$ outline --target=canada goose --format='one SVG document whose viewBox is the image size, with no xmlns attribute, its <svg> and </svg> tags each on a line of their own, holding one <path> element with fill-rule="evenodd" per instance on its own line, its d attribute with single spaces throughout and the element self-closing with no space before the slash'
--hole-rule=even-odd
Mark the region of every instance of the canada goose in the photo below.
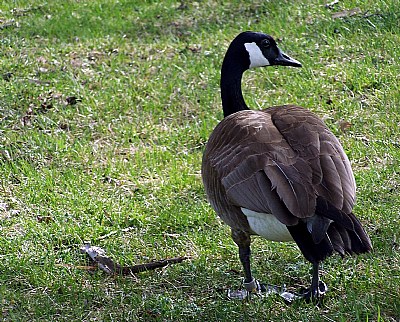
<svg viewBox="0 0 400 322">
<path fill-rule="evenodd" d="M 260 291 L 260 283 L 252 277 L 250 265 L 250 235 L 258 235 L 273 241 L 295 241 L 305 258 L 313 264 L 312 286 L 301 296 L 307 299 L 318 300 L 326 291 L 326 286 L 319 278 L 319 263 L 335 251 L 342 255 L 364 253 L 373 249 L 370 240 L 359 221 L 352 212 L 355 201 L 355 182 L 350 163 L 339 141 L 321 119 L 306 109 L 293 105 L 275 106 L 262 110 L 249 110 L 242 96 L 241 85 L 242 74 L 249 68 L 278 65 L 285 66 L 301 67 L 301 63 L 281 52 L 272 36 L 248 31 L 238 35 L 229 46 L 222 64 L 220 85 L 224 118 L 213 131 L 206 146 L 202 162 L 202 177 L 208 200 L 221 219 L 231 227 L 232 237 L 239 249 L 239 257 L 244 269 L 244 285 L 249 294 Z"/>
</svg>

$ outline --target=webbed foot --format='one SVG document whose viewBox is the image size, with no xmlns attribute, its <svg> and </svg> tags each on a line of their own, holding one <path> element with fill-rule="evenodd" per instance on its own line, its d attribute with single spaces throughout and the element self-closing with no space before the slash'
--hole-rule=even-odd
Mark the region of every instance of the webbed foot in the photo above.
<svg viewBox="0 0 400 322">
<path fill-rule="evenodd" d="M 287 304 L 291 303 L 296 299 L 301 298 L 297 295 L 286 291 L 285 285 L 280 287 L 273 285 L 267 285 L 260 283 L 258 280 L 254 279 L 249 282 L 243 282 L 243 288 L 235 291 L 228 290 L 228 298 L 231 299 L 249 300 L 253 296 L 261 297 L 268 296 L 272 294 L 277 294 L 283 298 Z"/>
<path fill-rule="evenodd" d="M 303 289 L 298 296 L 303 299 L 308 303 L 312 302 L 316 304 L 321 304 L 322 300 L 328 289 L 327 285 L 322 281 L 319 281 L 318 285 L 314 286 L 316 287 L 311 286 L 311 287 L 307 289 Z"/>
<path fill-rule="evenodd" d="M 239 300 L 250 299 L 252 295 L 253 296 L 261 296 L 263 291 L 264 293 L 265 291 L 265 286 L 257 281 L 256 279 L 251 280 L 253 281 L 247 282 L 243 282 L 243 284 L 242 284 L 244 288 L 234 291 L 228 290 L 228 298 L 231 299 L 241 299 Z"/>
</svg>

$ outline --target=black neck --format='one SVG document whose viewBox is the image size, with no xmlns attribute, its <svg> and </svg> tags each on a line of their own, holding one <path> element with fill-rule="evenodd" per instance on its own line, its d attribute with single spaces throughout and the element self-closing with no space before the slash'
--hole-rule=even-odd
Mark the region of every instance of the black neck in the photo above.
<svg viewBox="0 0 400 322">
<path fill-rule="evenodd" d="M 220 84 L 221 88 L 221 95 L 224 117 L 226 117 L 236 112 L 249 109 L 246 104 L 243 97 L 241 87 L 241 82 L 243 73 L 245 69 L 240 67 L 240 66 L 229 63 L 229 59 L 225 58 L 222 66 L 221 73 L 221 80 Z"/>
</svg>

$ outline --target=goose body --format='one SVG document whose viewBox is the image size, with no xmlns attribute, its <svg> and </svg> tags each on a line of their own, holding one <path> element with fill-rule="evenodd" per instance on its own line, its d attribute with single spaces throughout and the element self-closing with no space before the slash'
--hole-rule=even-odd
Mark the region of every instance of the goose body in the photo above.
<svg viewBox="0 0 400 322">
<path fill-rule="evenodd" d="M 248 109 L 242 95 L 241 80 L 243 72 L 250 68 L 277 65 L 300 67 L 300 63 L 282 52 L 277 46 L 273 38 L 261 33 L 245 32 L 238 35 L 232 42 L 225 56 L 221 71 L 221 94 L 224 117 L 211 134 L 203 156 L 202 177 L 208 200 L 221 219 L 231 227 L 233 239 L 239 247 L 239 256 L 244 268 L 246 288 L 251 292 L 258 285 L 252 276 L 250 266 L 250 249 L 251 235 L 258 235 L 272 241 L 295 241 L 306 259 L 313 263 L 314 273 L 310 289 L 305 297 L 319 298 L 326 288 L 319 280 L 318 273 L 319 263 L 336 250 L 341 255 L 366 252 L 372 249 L 369 238 L 352 211 L 355 201 L 355 182 L 350 163 L 340 143 L 319 117 L 306 109 L 294 105 L 276 106 L 257 111 Z"/>
</svg>

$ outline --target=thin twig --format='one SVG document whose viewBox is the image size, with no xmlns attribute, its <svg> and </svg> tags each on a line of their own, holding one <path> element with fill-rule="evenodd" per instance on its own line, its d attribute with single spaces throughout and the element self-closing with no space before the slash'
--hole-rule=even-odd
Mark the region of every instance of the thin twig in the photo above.
<svg viewBox="0 0 400 322">
<path fill-rule="evenodd" d="M 98 263 L 103 265 L 110 269 L 111 273 L 123 275 L 131 275 L 151 270 L 154 270 L 158 268 L 164 267 L 170 264 L 180 263 L 189 257 L 180 257 L 160 260 L 147 263 L 130 266 L 121 266 L 115 263 L 108 257 L 98 256 L 97 259 Z"/>
<path fill-rule="evenodd" d="M 31 7 L 20 9 L 22 8 L 15 8 L 11 10 L 12 14 L 15 16 L 21 16 L 26 14 L 31 11 L 41 10 L 43 8 L 48 4 L 43 4 L 35 7 Z"/>
<path fill-rule="evenodd" d="M 13 20 L 10 21 L 0 25 L 0 30 L 3 30 L 10 27 L 17 26 L 17 23 Z"/>
<path fill-rule="evenodd" d="M 132 275 L 134 274 L 167 266 L 167 265 L 172 264 L 180 263 L 185 260 L 189 259 L 189 257 L 180 257 L 167 259 L 163 259 L 158 261 L 153 261 L 149 263 L 140 264 L 131 266 L 122 266 L 117 263 L 115 263 L 112 259 L 105 255 L 105 251 L 101 248 L 96 246 L 91 246 L 90 243 L 86 243 L 82 248 L 81 246 L 81 251 L 87 253 L 93 262 L 97 264 L 99 268 L 108 274 Z"/>
</svg>

